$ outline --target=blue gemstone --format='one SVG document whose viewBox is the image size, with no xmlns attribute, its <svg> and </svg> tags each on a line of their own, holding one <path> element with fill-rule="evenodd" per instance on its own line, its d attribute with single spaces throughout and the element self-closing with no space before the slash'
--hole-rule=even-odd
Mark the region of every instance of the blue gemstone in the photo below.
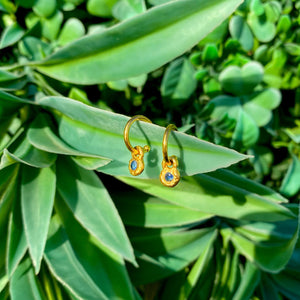
<svg viewBox="0 0 300 300">
<path fill-rule="evenodd" d="M 130 166 L 133 171 L 137 169 L 137 162 L 138 161 L 134 160 L 132 161 Z"/>
<path fill-rule="evenodd" d="M 169 172 L 167 172 L 165 176 L 166 181 L 172 181 L 174 178 L 174 176 Z"/>
</svg>

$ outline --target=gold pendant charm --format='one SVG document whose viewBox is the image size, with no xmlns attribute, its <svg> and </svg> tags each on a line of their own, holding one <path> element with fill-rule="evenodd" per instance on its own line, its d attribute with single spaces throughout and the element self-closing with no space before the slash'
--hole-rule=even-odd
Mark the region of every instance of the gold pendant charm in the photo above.
<svg viewBox="0 0 300 300">
<path fill-rule="evenodd" d="M 172 156 L 168 158 L 168 162 L 164 159 L 162 163 L 162 170 L 160 174 L 160 180 L 162 184 L 168 187 L 175 187 L 178 183 L 180 179 L 180 174 L 177 168 L 178 166 L 178 161 L 176 156 Z"/>
<path fill-rule="evenodd" d="M 136 146 L 132 152 L 132 158 L 129 162 L 129 166 L 128 167 L 131 174 L 131 175 L 135 176 L 139 175 L 143 172 L 144 168 L 144 163 L 143 156 L 144 158 L 144 153 L 149 151 L 150 150 L 149 147 L 145 146 L 143 149 L 141 146 Z"/>
</svg>

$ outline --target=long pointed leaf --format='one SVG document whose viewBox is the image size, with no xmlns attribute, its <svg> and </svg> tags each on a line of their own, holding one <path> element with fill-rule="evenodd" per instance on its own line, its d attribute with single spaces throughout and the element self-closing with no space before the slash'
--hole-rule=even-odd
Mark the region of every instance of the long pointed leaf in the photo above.
<svg viewBox="0 0 300 300">
<path fill-rule="evenodd" d="M 56 185 L 56 177 L 54 171 L 50 168 L 46 168 L 40 169 L 23 166 L 22 175 L 21 198 L 22 216 L 30 254 L 36 273 L 39 272 L 41 262 L 46 242 L 48 229 L 53 208 Z"/>
<path fill-rule="evenodd" d="M 47 97 L 40 100 L 40 104 L 47 107 L 52 108 L 64 114 L 57 115 L 60 137 L 75 149 L 113 159 L 111 163 L 99 169 L 104 172 L 114 175 L 118 175 L 129 176 L 128 165 L 131 155 L 124 143 L 123 130 L 129 118 L 125 116 L 94 108 L 73 100 L 67 98 L 57 97 Z M 245 159 L 248 157 L 233 150 L 200 140 L 195 137 L 183 133 L 177 132 L 170 135 L 168 146 L 169 155 L 176 155 L 179 160 L 179 167 L 181 174 L 192 175 L 196 173 L 208 172 L 220 168 L 226 167 L 241 160 Z M 148 144 L 151 148 L 150 152 L 146 154 L 144 160 L 146 165 L 145 170 L 140 176 L 140 178 L 158 178 L 161 169 L 162 153 L 162 140 L 165 129 L 156 125 L 142 122 L 132 127 L 130 134 L 130 140 L 133 145 L 143 145 Z M 38 142 L 33 140 L 33 136 L 30 136 L 31 142 L 37 146 Z"/>
<path fill-rule="evenodd" d="M 132 18 L 101 33 L 84 37 L 59 50 L 44 61 L 37 65 L 39 71 L 57 79 L 64 81 L 82 84 L 92 84 L 127 78 L 152 71 L 185 52 L 195 45 L 211 31 L 230 15 L 242 1 L 238 0 L 204 0 L 200 1 L 190 0 L 176 1 L 151 9 L 145 13 Z"/>
<path fill-rule="evenodd" d="M 86 170 L 78 166 L 69 160 L 65 159 L 58 162 L 57 166 L 58 190 L 62 197 L 73 212 L 75 217 L 81 224 L 85 228 L 102 243 L 116 253 L 120 254 L 131 262 L 135 262 L 133 251 L 120 217 L 107 191 L 99 179 L 94 172 Z"/>
</svg>

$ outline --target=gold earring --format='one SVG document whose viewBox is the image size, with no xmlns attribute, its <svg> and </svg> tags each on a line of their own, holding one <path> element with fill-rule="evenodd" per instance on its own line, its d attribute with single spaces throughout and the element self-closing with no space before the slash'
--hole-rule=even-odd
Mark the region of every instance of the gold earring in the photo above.
<svg viewBox="0 0 300 300">
<path fill-rule="evenodd" d="M 177 185 L 180 179 L 180 174 L 177 168 L 178 166 L 178 160 L 176 156 L 168 156 L 168 149 L 167 151 L 168 143 L 168 138 L 171 131 L 172 130 L 177 130 L 176 126 L 172 124 L 171 124 L 167 126 L 167 127 L 164 134 L 162 146 L 163 156 L 162 166 L 162 170 L 160 174 L 160 180 L 162 184 L 169 187 L 173 187 Z"/>
<path fill-rule="evenodd" d="M 150 151 L 150 146 L 147 145 L 143 147 L 139 146 L 132 147 L 132 146 L 129 141 L 129 131 L 131 126 L 134 122 L 139 120 L 145 122 L 152 123 L 149 119 L 144 116 L 140 115 L 135 115 L 137 116 L 132 117 L 127 123 L 124 129 L 124 140 L 125 144 L 131 153 L 132 154 L 132 158 L 129 162 L 129 166 L 128 166 L 130 173 L 134 176 L 136 176 L 142 173 L 144 169 L 144 163 L 143 158 L 145 153 Z"/>
</svg>

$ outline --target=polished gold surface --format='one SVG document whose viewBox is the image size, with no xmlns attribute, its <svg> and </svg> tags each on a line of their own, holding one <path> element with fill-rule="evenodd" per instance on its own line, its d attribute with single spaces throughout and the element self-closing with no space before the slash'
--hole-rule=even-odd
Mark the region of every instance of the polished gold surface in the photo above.
<svg viewBox="0 0 300 300">
<path fill-rule="evenodd" d="M 169 157 L 168 154 L 168 141 L 169 135 L 172 130 L 177 130 L 177 127 L 173 124 L 169 124 L 171 125 L 168 125 L 165 131 L 162 144 L 163 157 L 162 166 L 162 170 L 160 174 L 160 180 L 162 184 L 168 187 L 175 187 L 178 183 L 180 179 L 180 174 L 177 168 L 178 166 L 178 160 L 176 156 L 173 156 Z"/>
<path fill-rule="evenodd" d="M 150 123 L 153 123 L 148 118 L 142 115 L 137 115 L 133 117 L 127 122 L 127 123 L 124 129 L 124 141 L 126 146 L 132 154 L 132 158 L 129 162 L 129 166 L 128 166 L 130 173 L 134 176 L 136 176 L 142 173 L 144 169 L 144 162 L 143 158 L 145 153 L 150 151 L 150 146 L 146 145 L 144 147 L 138 146 L 133 147 L 130 142 L 129 139 L 129 132 L 130 128 L 135 121 L 142 121 Z"/>
</svg>

